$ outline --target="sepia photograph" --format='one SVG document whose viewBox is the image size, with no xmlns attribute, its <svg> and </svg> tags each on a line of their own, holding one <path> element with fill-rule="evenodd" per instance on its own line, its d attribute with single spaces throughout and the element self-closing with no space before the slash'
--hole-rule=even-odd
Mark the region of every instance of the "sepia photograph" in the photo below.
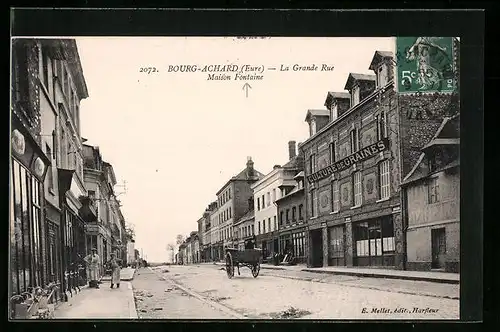
<svg viewBox="0 0 500 332">
<path fill-rule="evenodd" d="M 454 320 L 460 319 L 460 198 L 460 37 L 385 36 L 381 37 L 132 36 L 11 37 L 9 249 L 8 281 L 9 319 L 16 321 L 36 319 L 65 320 L 129 319 L 136 320 Z"/>
</svg>

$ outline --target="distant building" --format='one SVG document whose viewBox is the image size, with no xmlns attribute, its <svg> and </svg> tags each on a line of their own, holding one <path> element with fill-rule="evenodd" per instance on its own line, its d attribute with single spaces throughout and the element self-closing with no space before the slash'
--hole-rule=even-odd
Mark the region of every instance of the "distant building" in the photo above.
<svg viewBox="0 0 500 332">
<path fill-rule="evenodd" d="M 280 251 L 278 235 L 278 214 L 276 201 L 291 191 L 295 184 L 294 177 L 300 170 L 300 166 L 303 162 L 302 157 L 297 155 L 297 149 L 295 140 L 288 142 L 289 161 L 284 166 L 275 165 L 273 170 L 252 185 L 254 200 L 254 212 L 255 216 L 254 227 L 257 240 L 257 244 L 262 250 L 263 258 L 265 259 Z"/>
<path fill-rule="evenodd" d="M 456 116 L 445 119 L 435 135 L 425 147 L 418 161 L 404 180 L 402 185 L 407 214 L 407 266 L 407 270 L 443 270 L 449 272 L 459 272 L 460 250 L 460 162 L 459 158 L 460 142 L 460 116 Z"/>
</svg>

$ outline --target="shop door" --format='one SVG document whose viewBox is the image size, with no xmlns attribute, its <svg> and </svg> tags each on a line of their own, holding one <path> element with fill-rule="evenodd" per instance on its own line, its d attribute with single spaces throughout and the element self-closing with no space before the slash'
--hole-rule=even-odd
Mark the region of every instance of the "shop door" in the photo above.
<svg viewBox="0 0 500 332">
<path fill-rule="evenodd" d="M 445 228 L 440 228 L 431 230 L 432 250 L 432 269 L 440 269 L 445 267 L 446 249 L 446 237 Z"/>
<path fill-rule="evenodd" d="M 369 226 L 369 249 L 370 261 L 369 266 L 383 266 L 382 247 L 382 243 L 381 230 L 380 226 L 377 222 L 374 226 Z"/>
<path fill-rule="evenodd" d="M 322 267 L 323 265 L 323 242 L 322 231 L 320 228 L 319 230 L 315 230 L 311 231 L 312 253 L 312 258 L 311 262 L 313 267 Z"/>
</svg>

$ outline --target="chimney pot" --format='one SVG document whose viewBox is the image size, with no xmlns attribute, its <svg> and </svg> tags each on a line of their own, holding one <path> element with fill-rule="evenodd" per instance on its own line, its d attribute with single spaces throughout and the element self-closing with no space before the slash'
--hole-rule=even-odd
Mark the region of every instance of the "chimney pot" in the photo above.
<svg viewBox="0 0 500 332">
<path fill-rule="evenodd" d="M 288 144 L 289 154 L 289 158 L 290 160 L 294 158 L 295 157 L 297 153 L 296 152 L 296 141 L 289 141 Z"/>
</svg>

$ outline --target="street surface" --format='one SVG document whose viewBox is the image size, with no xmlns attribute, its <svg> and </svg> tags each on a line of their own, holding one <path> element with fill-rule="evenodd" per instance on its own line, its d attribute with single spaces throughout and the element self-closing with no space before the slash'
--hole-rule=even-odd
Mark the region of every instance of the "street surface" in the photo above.
<svg viewBox="0 0 500 332">
<path fill-rule="evenodd" d="M 228 279 L 223 266 L 210 264 L 182 266 L 165 266 L 138 270 L 132 283 L 139 318 L 151 319 L 160 318 L 235 319 L 239 318 L 260 319 L 401 319 L 409 320 L 430 319 L 459 319 L 459 285 L 442 284 L 427 282 L 334 275 L 326 275 L 301 271 L 289 271 L 261 269 L 260 274 L 257 278 L 253 278 L 248 268 L 239 268 L 242 275 L 238 276 L 236 271 L 233 279 Z"/>
</svg>

